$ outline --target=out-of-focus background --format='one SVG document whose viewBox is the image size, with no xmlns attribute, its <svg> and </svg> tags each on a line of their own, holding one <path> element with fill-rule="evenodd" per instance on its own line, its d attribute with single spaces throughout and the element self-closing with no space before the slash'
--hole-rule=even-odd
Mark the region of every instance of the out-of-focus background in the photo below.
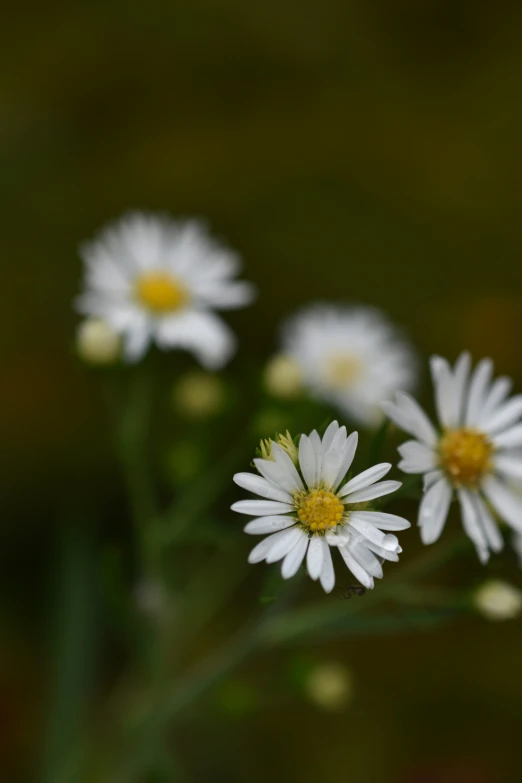
<svg viewBox="0 0 522 783">
<path fill-rule="evenodd" d="M 522 6 L 514 0 L 464 2 L 460 0 L 350 0 L 242 2 L 226 0 L 72 2 L 16 3 L 4 10 L 0 54 L 0 255 L 2 267 L 2 455 L 0 718 L 0 761 L 3 781 L 33 780 L 43 750 L 55 667 L 57 595 L 67 602 L 67 586 L 78 578 L 88 594 L 97 551 L 123 546 L 130 535 L 121 482 L 111 449 L 100 385 L 73 357 L 76 317 L 71 306 L 82 279 L 77 244 L 129 208 L 166 210 L 176 215 L 200 215 L 245 258 L 245 276 L 259 286 L 258 303 L 228 319 L 240 336 L 241 350 L 230 372 L 237 379 L 277 348 L 277 324 L 290 311 L 314 299 L 341 299 L 378 305 L 408 332 L 421 356 L 437 351 L 453 359 L 462 348 L 494 358 L 498 369 L 522 384 L 522 187 Z M 188 781 L 328 780 L 349 776 L 353 781 L 509 783 L 520 779 L 520 750 L 517 733 L 522 695 L 520 623 L 493 624 L 470 618 L 438 632 L 339 641 L 254 659 L 189 713 L 178 731 L 182 771 Z M 122 653 L 100 597 L 82 603 L 96 631 L 79 687 L 87 689 L 87 722 L 93 719 L 117 673 Z M 331 712 L 303 700 L 295 683 L 301 667 L 320 659 L 340 661 L 352 672 L 353 692 L 345 709 Z M 62 575 L 60 557 L 69 524 L 78 524 L 85 537 L 77 563 Z M 508 554 L 489 568 L 489 575 L 516 574 L 514 557 Z M 471 555 L 463 565 L 471 585 L 482 579 L 481 567 Z M 458 566 L 436 575 L 439 582 L 462 579 Z M 161 366 L 164 374 L 192 363 L 176 357 Z M 419 548 L 414 529 L 405 535 L 404 547 Z"/>
</svg>

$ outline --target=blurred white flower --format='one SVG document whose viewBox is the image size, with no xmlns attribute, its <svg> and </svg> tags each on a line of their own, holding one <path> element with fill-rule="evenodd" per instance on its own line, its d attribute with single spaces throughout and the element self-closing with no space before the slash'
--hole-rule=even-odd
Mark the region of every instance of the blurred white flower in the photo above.
<svg viewBox="0 0 522 783">
<path fill-rule="evenodd" d="M 410 527 L 410 523 L 401 517 L 367 509 L 367 502 L 395 491 L 402 485 L 395 481 L 379 481 L 392 467 L 387 463 L 377 465 L 342 484 L 354 458 L 358 436 L 354 431 L 348 438 L 346 428 L 333 421 L 321 438 L 315 430 L 309 436 L 301 435 L 294 461 L 288 453 L 293 453 L 285 438 L 282 445 L 271 441 L 270 452 L 264 451 L 265 458 L 254 459 L 254 464 L 261 475 L 240 472 L 234 476 L 235 483 L 264 499 L 237 501 L 231 509 L 255 518 L 246 525 L 245 532 L 256 535 L 272 534 L 262 540 L 250 553 L 249 562 L 256 563 L 265 560 L 270 563 L 282 560 L 282 575 L 286 580 L 296 573 L 305 558 L 308 572 L 313 580 L 319 579 L 324 590 L 330 593 L 336 583 L 330 547 L 338 548 L 349 570 L 367 588 L 374 588 L 374 577 L 381 578 L 383 574 L 381 564 L 383 560 L 397 561 L 401 550 L 396 536 L 382 531 L 397 531 Z"/>
<path fill-rule="evenodd" d="M 114 363 L 120 358 L 121 348 L 121 339 L 118 333 L 105 321 L 99 318 L 86 318 L 78 325 L 76 336 L 76 349 L 79 357 L 88 364 L 101 365 L 109 365 Z"/>
<path fill-rule="evenodd" d="M 491 551 L 499 551 L 504 544 L 488 504 L 518 532 L 522 532 L 522 498 L 509 486 L 510 482 L 522 480 L 522 424 L 518 423 L 522 415 L 522 394 L 508 399 L 512 381 L 503 376 L 492 382 L 493 365 L 490 359 L 482 359 L 471 374 L 469 353 L 462 353 L 453 369 L 445 359 L 433 356 L 431 365 L 440 430 L 436 430 L 418 404 L 408 394 L 398 393 L 395 402 L 386 402 L 382 407 L 396 424 L 415 437 L 398 448 L 403 460 L 398 465 L 405 473 L 425 473 L 425 493 L 420 506 L 418 521 L 423 542 L 429 545 L 438 539 L 443 529 L 454 493 L 459 501 L 464 529 L 475 545 L 481 562 L 487 562 Z"/>
<path fill-rule="evenodd" d="M 512 619 L 521 614 L 522 610 L 522 591 L 515 587 L 505 582 L 498 580 L 490 580 L 483 584 L 476 592 L 474 598 L 474 603 L 479 612 L 488 619 L 493 620 L 507 620 Z"/>
<path fill-rule="evenodd" d="M 383 416 L 379 404 L 390 397 L 396 390 L 412 388 L 415 378 L 415 364 L 412 351 L 405 341 L 399 337 L 395 329 L 379 311 L 369 308 L 317 304 L 306 308 L 288 321 L 283 328 L 283 352 L 294 360 L 300 368 L 304 384 L 316 396 L 337 407 L 353 419 L 366 425 L 375 426 Z"/>
<path fill-rule="evenodd" d="M 174 384 L 172 397 L 174 405 L 179 412 L 195 419 L 206 419 L 218 413 L 223 407 L 225 399 L 225 387 L 220 377 L 216 374 L 200 370 L 195 370 L 186 373 Z"/>
<path fill-rule="evenodd" d="M 349 703 L 353 694 L 352 674 L 342 663 L 333 661 L 316 665 L 309 673 L 305 682 L 305 690 L 308 697 L 315 705 L 327 711 L 337 712 L 343 710 Z"/>
<path fill-rule="evenodd" d="M 78 301 L 78 309 L 84 314 L 102 318 L 123 336 L 125 356 L 128 361 L 137 361 L 143 356 L 152 340 L 162 349 L 180 348 L 193 352 L 200 363 L 209 368 L 219 368 L 229 360 L 235 348 L 235 336 L 213 310 L 238 308 L 247 304 L 253 299 L 253 290 L 250 284 L 233 279 L 240 266 L 237 255 L 210 237 L 204 225 L 196 220 L 175 221 L 166 216 L 132 213 L 107 228 L 93 241 L 82 246 L 81 251 L 86 266 L 85 289 Z"/>
<path fill-rule="evenodd" d="M 264 379 L 266 387 L 269 393 L 276 397 L 287 399 L 295 398 L 301 391 L 303 387 L 301 370 L 297 361 L 291 357 L 283 354 L 279 354 L 272 357 L 268 362 L 265 368 Z"/>
</svg>

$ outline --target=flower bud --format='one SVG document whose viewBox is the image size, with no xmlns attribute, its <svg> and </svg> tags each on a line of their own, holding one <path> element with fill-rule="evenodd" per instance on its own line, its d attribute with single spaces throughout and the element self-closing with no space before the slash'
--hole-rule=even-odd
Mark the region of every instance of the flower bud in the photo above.
<svg viewBox="0 0 522 783">
<path fill-rule="evenodd" d="M 183 375 L 173 388 L 173 402 L 176 409 L 181 413 L 195 419 L 204 419 L 212 417 L 222 410 L 225 399 L 225 387 L 220 377 L 212 373 L 198 370 L 194 370 Z"/>
<path fill-rule="evenodd" d="M 351 701 L 353 689 L 353 685 L 351 672 L 342 664 L 334 661 L 321 663 L 312 669 L 305 682 L 305 691 L 310 701 L 323 710 L 335 712 L 342 711 Z"/>
<path fill-rule="evenodd" d="M 491 580 L 486 582 L 475 592 L 474 599 L 474 603 L 477 610 L 486 618 L 490 620 L 496 621 L 513 619 L 522 612 L 522 591 L 515 587 L 505 582 L 498 580 Z"/>
<path fill-rule="evenodd" d="M 76 344 L 77 354 L 85 363 L 95 365 L 111 365 L 119 360 L 121 349 L 121 340 L 119 334 L 104 320 L 97 318 L 87 318 L 77 327 Z"/>
<path fill-rule="evenodd" d="M 274 460 L 272 453 L 272 446 L 274 442 L 284 450 L 296 465 L 298 462 L 298 450 L 289 431 L 287 430 L 285 435 L 282 434 L 278 434 L 275 441 L 271 439 L 262 439 L 259 448 L 260 457 L 267 460 Z"/>
<path fill-rule="evenodd" d="M 264 380 L 267 391 L 273 396 L 285 399 L 290 399 L 298 396 L 302 389 L 302 376 L 300 368 L 297 362 L 292 358 L 283 354 L 278 354 L 271 358 L 266 365 L 264 376 Z"/>
</svg>

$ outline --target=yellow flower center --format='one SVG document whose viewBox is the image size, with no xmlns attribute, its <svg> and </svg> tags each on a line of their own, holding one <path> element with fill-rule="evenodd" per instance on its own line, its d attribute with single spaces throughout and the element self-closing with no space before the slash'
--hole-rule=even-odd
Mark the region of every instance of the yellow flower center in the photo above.
<svg viewBox="0 0 522 783">
<path fill-rule="evenodd" d="M 344 512 L 344 505 L 335 494 L 329 491 L 321 489 L 315 489 L 296 497 L 296 504 L 298 517 L 301 523 L 313 532 L 318 531 L 324 531 L 337 525 L 342 520 Z"/>
<path fill-rule="evenodd" d="M 472 428 L 461 428 L 446 432 L 441 439 L 439 446 L 440 459 L 442 467 L 455 486 L 469 486 L 474 487 L 491 467 L 491 459 L 493 451 L 493 446 L 484 434 Z"/>
<path fill-rule="evenodd" d="M 334 354 L 327 359 L 326 370 L 326 376 L 328 381 L 332 387 L 337 388 L 342 387 L 355 381 L 361 370 L 361 362 L 358 357 L 348 354 Z"/>
<path fill-rule="evenodd" d="M 138 301 L 149 310 L 156 314 L 164 314 L 181 308 L 188 301 L 188 293 L 182 284 L 175 278 L 166 272 L 160 271 L 152 271 L 144 274 L 139 277 L 135 285 L 135 294 Z"/>
</svg>

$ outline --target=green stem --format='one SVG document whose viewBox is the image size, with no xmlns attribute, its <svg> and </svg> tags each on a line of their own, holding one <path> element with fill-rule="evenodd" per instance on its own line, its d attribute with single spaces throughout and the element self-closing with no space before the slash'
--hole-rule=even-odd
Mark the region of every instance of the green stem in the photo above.
<svg viewBox="0 0 522 783">
<path fill-rule="evenodd" d="M 147 576 L 156 570 L 157 564 L 151 563 L 150 528 L 156 517 L 156 505 L 147 456 L 151 421 L 153 384 L 151 378 L 142 367 L 136 367 L 133 372 L 128 385 L 128 394 L 123 401 L 113 386 L 108 389 L 108 400 L 114 428 L 115 447 L 122 469 L 133 525 L 136 545 L 143 575 Z"/>
<path fill-rule="evenodd" d="M 403 567 L 394 574 L 390 574 L 383 583 L 378 585 L 375 590 L 356 601 L 332 603 L 319 602 L 291 614 L 275 617 L 266 630 L 272 643 L 291 643 L 311 634 L 324 634 L 349 620 L 350 616 L 374 607 L 385 601 L 393 600 L 394 592 L 399 588 L 407 588 L 414 592 L 417 588 L 414 582 L 436 568 L 440 567 L 469 545 L 469 540 L 462 535 L 432 548 L 415 561 Z"/>
<path fill-rule="evenodd" d="M 149 767 L 159 736 L 163 736 L 168 722 L 185 713 L 190 706 L 214 685 L 244 661 L 253 652 L 266 643 L 265 627 L 275 615 L 288 608 L 295 598 L 300 587 L 301 581 L 299 576 L 293 579 L 293 584 L 287 585 L 284 593 L 276 603 L 265 609 L 255 621 L 249 623 L 223 645 L 189 671 L 182 674 L 175 683 L 160 694 L 152 692 L 148 709 L 134 722 L 133 741 L 126 754 L 126 764 L 120 775 L 111 775 L 111 783 L 135 783 Z"/>
<path fill-rule="evenodd" d="M 211 470 L 191 484 L 183 494 L 173 502 L 169 509 L 163 514 L 153 532 L 152 545 L 158 549 L 163 549 L 180 543 L 188 530 L 204 515 L 208 508 L 214 504 L 222 493 L 224 487 L 230 480 L 230 476 L 237 464 L 247 451 L 248 446 L 243 435 L 220 459 Z"/>
<path fill-rule="evenodd" d="M 389 428 L 389 423 L 388 419 L 384 419 L 371 440 L 368 452 L 368 468 L 379 463 L 383 447 L 385 443 Z"/>
</svg>

